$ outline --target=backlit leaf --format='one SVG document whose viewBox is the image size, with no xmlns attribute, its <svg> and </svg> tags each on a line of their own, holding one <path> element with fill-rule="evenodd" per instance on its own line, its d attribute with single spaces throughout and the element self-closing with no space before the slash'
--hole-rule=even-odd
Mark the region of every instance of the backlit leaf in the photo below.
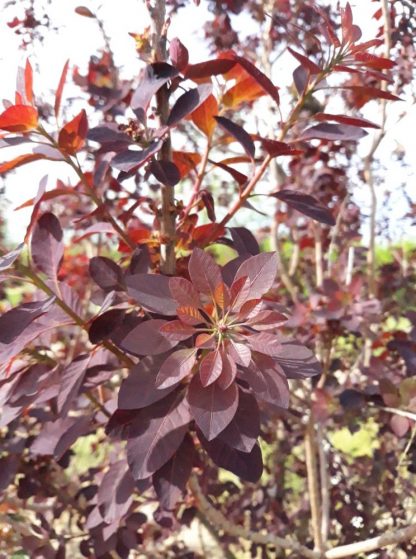
<svg viewBox="0 0 416 559">
<path fill-rule="evenodd" d="M 358 117 L 352 117 L 344 115 L 330 114 L 322 113 L 318 113 L 314 115 L 315 120 L 326 121 L 333 121 L 348 125 L 361 127 L 366 128 L 380 128 L 380 126 L 372 122 L 362 118 Z"/>
<path fill-rule="evenodd" d="M 235 56 L 235 60 L 253 77 L 264 90 L 264 91 L 270 95 L 275 102 L 279 105 L 280 101 L 278 89 L 268 77 L 262 72 L 253 64 L 245 58 L 239 56 Z"/>
<path fill-rule="evenodd" d="M 0 129 L 2 129 L 11 132 L 29 132 L 37 128 L 38 124 L 38 112 L 34 107 L 26 105 L 19 104 L 8 107 L 4 112 L 0 114 Z"/>
<path fill-rule="evenodd" d="M 218 113 L 218 103 L 215 97 L 211 93 L 201 105 L 191 113 L 190 117 L 192 121 L 206 136 L 210 138 L 215 130 L 217 124 L 214 118 Z"/>
<path fill-rule="evenodd" d="M 206 78 L 216 75 L 224 74 L 234 67 L 236 63 L 234 60 L 220 59 L 216 59 L 203 62 L 196 64 L 192 64 L 188 65 L 185 73 L 185 77 L 193 80 L 197 79 Z"/>
<path fill-rule="evenodd" d="M 73 155 L 79 151 L 84 146 L 88 131 L 88 122 L 85 110 L 81 110 L 81 112 L 73 119 L 64 125 L 64 127 L 60 130 L 58 138 L 59 147 L 67 153 Z"/>
<path fill-rule="evenodd" d="M 189 59 L 189 54 L 187 49 L 178 38 L 175 37 L 170 41 L 169 46 L 169 54 L 173 64 L 177 69 L 177 70 L 181 72 L 185 70 L 188 65 Z"/>
<path fill-rule="evenodd" d="M 55 116 L 58 117 L 60 109 L 62 97 L 63 90 L 66 80 L 68 70 L 69 66 L 69 58 L 65 63 L 63 68 L 61 74 L 56 92 L 55 97 L 54 108 Z"/>
<path fill-rule="evenodd" d="M 0 164 L 0 174 L 3 174 L 20 166 L 40 159 L 44 159 L 45 157 L 43 154 L 35 153 L 20 155 L 9 161 L 4 163 Z"/>
</svg>

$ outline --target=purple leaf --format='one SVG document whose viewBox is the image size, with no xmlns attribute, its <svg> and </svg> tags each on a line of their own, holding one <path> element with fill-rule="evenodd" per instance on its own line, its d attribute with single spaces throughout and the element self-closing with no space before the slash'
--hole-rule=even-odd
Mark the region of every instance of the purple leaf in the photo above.
<svg viewBox="0 0 416 559">
<path fill-rule="evenodd" d="M 247 344 L 239 343 L 233 340 L 229 340 L 229 344 L 227 345 L 227 349 L 229 357 L 237 364 L 242 366 L 246 366 L 250 363 L 251 359 L 251 351 Z"/>
<path fill-rule="evenodd" d="M 260 414 L 257 402 L 254 396 L 248 392 L 244 391 L 240 389 L 239 396 L 239 402 L 236 414 L 230 423 L 219 436 L 219 439 L 226 443 L 228 446 L 246 453 L 251 452 L 256 443 L 258 437 L 260 433 Z"/>
<path fill-rule="evenodd" d="M 239 255 L 244 256 L 256 255 L 260 253 L 260 249 L 256 239 L 252 233 L 247 228 L 243 227 L 230 227 L 229 230 L 231 234 L 233 242 L 233 246 Z"/>
<path fill-rule="evenodd" d="M 249 157 L 254 161 L 255 150 L 255 146 L 253 141 L 250 136 L 243 128 L 232 121 L 224 117 L 218 116 L 214 117 L 220 126 L 240 143 Z"/>
<path fill-rule="evenodd" d="M 10 455 L 0 458 L 0 490 L 1 494 L 9 485 L 14 479 L 16 473 L 18 469 L 20 463 L 20 459 L 15 455 L 10 454 Z"/>
<path fill-rule="evenodd" d="M 203 103 L 212 92 L 212 84 L 203 84 L 194 89 L 189 90 L 179 97 L 172 108 L 166 123 L 169 127 L 176 125 L 181 120 L 196 109 L 200 105 Z"/>
<path fill-rule="evenodd" d="M 293 340 L 281 340 L 281 349 L 278 355 L 274 359 L 281 367 L 288 378 L 305 378 L 321 374 L 322 370 L 321 365 L 312 351 L 305 346 Z"/>
<path fill-rule="evenodd" d="M 248 382 L 257 398 L 265 401 L 280 408 L 288 408 L 289 404 L 290 395 L 288 382 L 282 369 L 268 356 L 257 354 L 250 366 L 242 372 L 242 378 Z"/>
<path fill-rule="evenodd" d="M 167 339 L 160 331 L 160 329 L 167 321 L 160 319 L 150 319 L 142 322 L 133 328 L 120 342 L 120 347 L 134 355 L 156 355 L 167 351 L 176 345 L 177 345 L 177 342 Z"/>
<path fill-rule="evenodd" d="M 168 186 L 173 187 L 181 180 L 181 176 L 179 171 L 177 167 L 174 163 L 170 161 L 159 160 L 152 160 L 147 169 L 159 182 L 163 184 Z"/>
<path fill-rule="evenodd" d="M 63 233 L 59 222 L 55 215 L 51 213 L 44 213 L 38 220 L 33 230 L 31 242 L 31 253 L 32 259 L 37 268 L 48 276 L 48 278 L 56 281 L 58 271 L 64 252 L 64 246 L 62 241 L 63 237 Z"/>
<path fill-rule="evenodd" d="M 317 221 L 331 226 L 335 225 L 335 220 L 331 212 L 316 199 L 315 197 L 295 191 L 287 189 L 284 189 L 269 195 L 283 201 L 290 207 Z"/>
<path fill-rule="evenodd" d="M 244 261 L 238 269 L 234 280 L 238 280 L 239 278 L 248 277 L 250 281 L 250 289 L 248 299 L 259 299 L 270 290 L 273 285 L 277 273 L 278 259 L 277 254 L 273 252 L 267 252 L 253 256 Z"/>
<path fill-rule="evenodd" d="M 256 443 L 250 453 L 242 452 L 230 447 L 220 439 L 216 439 L 208 442 L 202 435 L 199 435 L 201 443 L 210 457 L 216 465 L 233 473 L 245 481 L 255 483 L 260 479 L 263 469 L 262 457 L 259 445 Z"/>
<path fill-rule="evenodd" d="M 98 488 L 97 501 L 100 513 L 104 521 L 108 524 L 122 519 L 127 513 L 133 500 L 133 496 L 135 488 L 135 483 L 125 460 L 121 460 L 110 465 L 109 469 L 105 474 Z"/>
<path fill-rule="evenodd" d="M 85 377 L 86 371 L 91 358 L 91 354 L 87 354 L 78 357 L 67 366 L 66 366 L 62 372 L 61 377 L 60 389 L 57 400 L 57 406 L 58 412 L 65 417 L 74 399 L 78 394 L 80 388 Z"/>
<path fill-rule="evenodd" d="M 161 505 L 164 509 L 171 510 L 174 508 L 186 488 L 186 484 L 191 474 L 195 453 L 195 449 L 191 437 L 186 435 L 181 445 L 169 461 L 153 475 L 153 485 Z"/>
<path fill-rule="evenodd" d="M 298 139 L 299 140 L 307 141 L 312 139 L 316 139 L 330 141 L 356 141 L 367 135 L 366 131 L 354 126 L 342 124 L 333 124 L 325 122 L 313 126 L 305 130 Z"/>
<path fill-rule="evenodd" d="M 5 254 L 0 257 L 0 272 L 2 272 L 6 270 L 11 267 L 17 258 L 18 258 L 24 247 L 24 243 L 21 243 L 16 249 Z"/>
<path fill-rule="evenodd" d="M 200 302 L 199 295 L 195 288 L 191 282 L 184 278 L 178 277 L 172 277 L 169 281 L 169 287 L 172 295 L 177 302 L 179 306 L 191 306 L 197 308 L 200 306 Z"/>
<path fill-rule="evenodd" d="M 222 390 L 218 383 L 214 383 L 204 389 L 198 374 L 193 377 L 188 389 L 187 396 L 190 406 L 190 412 L 196 423 L 208 440 L 212 440 L 222 432 L 232 420 L 236 412 L 238 404 L 238 389 L 235 384 L 231 384 L 226 390 Z"/>
<path fill-rule="evenodd" d="M 111 161 L 112 166 L 119 170 L 127 173 L 138 168 L 159 151 L 163 144 L 162 140 L 154 140 L 146 149 L 138 150 L 127 149 L 117 154 Z"/>
<path fill-rule="evenodd" d="M 222 283 L 222 279 L 220 267 L 216 263 L 211 255 L 199 248 L 194 248 L 188 266 L 190 278 L 195 287 L 202 293 L 213 295 L 217 286 Z"/>
<path fill-rule="evenodd" d="M 247 340 L 252 350 L 266 355 L 273 356 L 277 355 L 281 350 L 281 344 L 279 338 L 274 334 L 266 332 L 261 332 L 261 333 L 248 336 Z"/>
<path fill-rule="evenodd" d="M 176 385 L 184 378 L 190 374 L 196 361 L 196 349 L 190 348 L 192 349 L 181 349 L 169 355 L 162 365 L 156 377 L 156 384 L 159 389 L 164 389 Z"/>
<path fill-rule="evenodd" d="M 145 114 L 152 98 L 163 85 L 178 75 L 178 70 L 172 66 L 166 63 L 155 63 L 148 66 L 142 70 L 139 79 L 139 83 L 132 97 L 131 104 L 131 108 L 140 114 L 140 118 L 143 122 L 145 119 Z"/>
<path fill-rule="evenodd" d="M 45 314 L 56 298 L 52 297 L 45 300 L 28 303 L 23 304 L 6 312 L 0 316 L 0 343 L 9 344 L 15 340 L 19 335 L 23 333 L 28 326 L 36 319 Z"/>
<path fill-rule="evenodd" d="M 118 409 L 125 410 L 140 409 L 148 406 L 162 399 L 170 393 L 176 387 L 173 383 L 167 388 L 159 388 L 156 384 L 157 374 L 161 366 L 168 356 L 165 354 L 154 357 L 146 357 L 141 360 L 140 363 L 131 368 L 127 377 L 123 381 L 120 388 L 118 396 Z"/>
<path fill-rule="evenodd" d="M 98 256 L 92 258 L 89 262 L 89 273 L 95 283 L 105 291 L 121 291 L 125 290 L 123 273 L 120 267 L 112 260 L 106 257 Z"/>
<path fill-rule="evenodd" d="M 30 448 L 31 453 L 37 455 L 53 455 L 58 461 L 79 437 L 85 435 L 91 427 L 91 422 L 90 418 L 84 417 L 68 417 L 58 419 L 53 422 L 47 422 L 43 424 L 41 432 L 34 440 Z"/>
<path fill-rule="evenodd" d="M 168 316 L 176 316 L 177 303 L 172 297 L 170 287 L 170 278 L 159 274 L 135 274 L 126 277 L 127 291 L 130 297 L 134 298 L 145 310 Z"/>
<path fill-rule="evenodd" d="M 169 340 L 178 342 L 183 341 L 195 334 L 195 329 L 191 326 L 184 323 L 180 320 L 174 320 L 168 322 L 160 328 L 160 332 Z"/>
<path fill-rule="evenodd" d="M 129 466 L 133 475 L 134 479 L 145 479 L 161 468 L 175 453 L 184 439 L 191 418 L 187 401 L 174 392 L 166 398 L 140 411 L 130 426 L 127 444 L 127 455 Z"/>
</svg>

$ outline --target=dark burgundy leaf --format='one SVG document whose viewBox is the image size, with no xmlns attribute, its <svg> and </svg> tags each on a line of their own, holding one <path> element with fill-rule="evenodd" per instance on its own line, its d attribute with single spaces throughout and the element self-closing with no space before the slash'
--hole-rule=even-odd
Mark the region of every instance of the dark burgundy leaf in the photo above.
<svg viewBox="0 0 416 559">
<path fill-rule="evenodd" d="M 91 258 L 89 265 L 89 273 L 95 283 L 105 291 L 121 291 L 125 290 L 123 273 L 121 269 L 114 261 L 106 257 L 98 256 Z"/>
<path fill-rule="evenodd" d="M 188 65 L 189 59 L 189 54 L 187 49 L 178 38 L 174 38 L 170 41 L 169 48 L 169 54 L 173 64 L 177 69 L 177 70 L 181 72 L 185 70 Z"/>
<path fill-rule="evenodd" d="M 0 257 L 0 272 L 2 272 L 6 270 L 12 266 L 15 261 L 20 255 L 24 247 L 24 243 L 21 243 L 16 249 L 5 254 Z"/>
<path fill-rule="evenodd" d="M 111 161 L 111 165 L 119 170 L 127 173 L 138 168 L 143 165 L 146 161 L 160 150 L 163 144 L 162 140 L 155 140 L 146 149 L 140 150 L 135 150 L 129 149 L 119 152 Z"/>
<path fill-rule="evenodd" d="M 133 143 L 132 139 L 125 133 L 119 131 L 117 126 L 109 124 L 107 125 L 102 125 L 91 129 L 88 133 L 87 138 L 103 145 L 110 144 L 113 146 L 111 147 L 119 146 L 118 152 L 119 151 L 126 148 Z"/>
<path fill-rule="evenodd" d="M 252 233 L 247 228 L 243 227 L 230 227 L 229 230 L 231 234 L 233 242 L 233 245 L 238 254 L 242 256 L 254 255 L 259 254 L 260 250 L 259 246 L 256 239 Z"/>
<path fill-rule="evenodd" d="M 172 510 L 178 502 L 186 488 L 186 484 L 190 476 L 192 469 L 195 453 L 194 445 L 190 436 L 186 435 L 182 443 L 176 452 L 166 464 L 153 475 L 153 485 L 162 507 L 168 510 Z"/>
<path fill-rule="evenodd" d="M 279 106 L 280 100 L 278 92 L 278 89 L 268 77 L 262 72 L 253 64 L 245 58 L 239 56 L 235 56 L 234 59 L 249 73 L 265 92 L 269 94 L 272 98 Z"/>
<path fill-rule="evenodd" d="M 305 378 L 321 374 L 322 369 L 313 352 L 305 346 L 293 340 L 282 340 L 281 352 L 273 359 L 280 365 L 288 378 Z"/>
<path fill-rule="evenodd" d="M 237 182 L 240 186 L 244 185 L 247 182 L 248 178 L 247 176 L 231 167 L 221 162 L 217 162 L 210 160 L 209 160 L 212 164 L 222 169 L 231 175 Z"/>
<path fill-rule="evenodd" d="M 358 117 L 354 117 L 343 115 L 322 113 L 318 113 L 314 115 L 314 119 L 321 121 L 333 121 L 348 125 L 366 128 L 375 128 L 379 130 L 380 126 L 366 119 Z"/>
<path fill-rule="evenodd" d="M 178 449 L 186 434 L 191 417 L 187 400 L 177 393 L 173 393 L 162 400 L 140 411 L 130 426 L 127 444 L 127 456 L 130 469 L 135 479 L 145 479 L 161 468 L 174 454 Z"/>
<path fill-rule="evenodd" d="M 310 73 L 301 65 L 293 71 L 293 78 L 295 86 L 299 96 L 303 95 L 309 82 L 310 77 Z"/>
<path fill-rule="evenodd" d="M 248 453 L 240 451 L 230 447 L 219 438 L 209 441 L 201 434 L 199 436 L 201 443 L 210 457 L 216 465 L 233 473 L 245 481 L 256 483 L 261 477 L 263 469 L 263 465 L 261 451 L 259 445 L 256 443 L 252 450 Z"/>
<path fill-rule="evenodd" d="M 104 340 L 109 339 L 116 328 L 121 325 L 126 312 L 122 309 L 111 309 L 101 314 L 92 321 L 89 328 L 89 339 L 92 344 L 99 344 Z"/>
<path fill-rule="evenodd" d="M 15 455 L 7 455 L 0 458 L 0 493 L 2 493 L 9 485 L 13 480 L 19 466 L 19 458 Z"/>
<path fill-rule="evenodd" d="M 253 141 L 251 137 L 243 128 L 227 118 L 219 116 L 214 117 L 219 125 L 227 132 L 237 140 L 242 146 L 249 157 L 254 161 L 255 150 L 255 146 Z"/>
<path fill-rule="evenodd" d="M 200 105 L 203 103 L 212 92 L 212 88 L 211 84 L 203 84 L 194 89 L 189 90 L 179 97 L 172 108 L 167 121 L 167 126 L 174 126 L 181 120 L 196 109 Z"/>
<path fill-rule="evenodd" d="M 190 374 L 196 361 L 196 354 L 197 350 L 192 348 L 187 348 L 178 350 L 170 354 L 161 366 L 156 378 L 156 384 L 159 390 L 175 386 L 184 378 Z"/>
<path fill-rule="evenodd" d="M 33 230 L 31 242 L 31 253 L 32 259 L 37 268 L 48 276 L 49 279 L 56 280 L 58 271 L 64 252 L 64 246 L 62 241 L 63 237 L 63 233 L 59 222 L 55 215 L 51 213 L 44 213 L 38 220 Z"/>
<path fill-rule="evenodd" d="M 46 313 L 55 300 L 55 296 L 45 300 L 28 303 L 23 304 L 6 312 L 0 316 L 0 343 L 9 344 L 14 340 L 36 319 Z"/>
<path fill-rule="evenodd" d="M 255 354 L 254 360 L 250 366 L 243 372 L 242 377 L 249 383 L 257 398 L 265 401 L 274 406 L 281 408 L 288 408 L 289 404 L 290 395 L 288 382 L 282 369 L 274 360 L 266 355 Z"/>
<path fill-rule="evenodd" d="M 36 438 L 33 442 L 30 448 L 31 453 L 37 455 L 53 455 L 58 461 L 79 437 L 84 435 L 89 431 L 91 424 L 90 418 L 84 417 L 67 417 L 58 419 L 53 422 L 48 422 L 43 425 L 41 433 Z"/>
<path fill-rule="evenodd" d="M 199 248 L 194 248 L 188 266 L 190 278 L 195 287 L 202 293 L 213 295 L 217 286 L 222 283 L 222 279 L 220 267 L 216 263 L 211 255 Z"/>
<path fill-rule="evenodd" d="M 135 355 L 156 355 L 167 351 L 177 345 L 176 341 L 170 340 L 160 332 L 160 328 L 168 322 L 161 319 L 150 319 L 142 322 L 133 328 L 119 343 L 121 348 Z"/>
<path fill-rule="evenodd" d="M 118 521 L 124 517 L 128 511 L 132 502 L 135 488 L 135 483 L 127 464 L 123 459 L 118 462 L 111 464 L 109 469 L 104 476 L 98 489 L 97 500 L 99 511 L 104 521 L 108 524 Z"/>
<path fill-rule="evenodd" d="M 208 217 L 210 221 L 215 222 L 216 220 L 215 208 L 215 204 L 214 199 L 211 193 L 207 189 L 203 189 L 200 194 L 201 198 L 202 201 L 206 209 Z"/>
<path fill-rule="evenodd" d="M 318 201 L 315 197 L 295 191 L 287 189 L 284 189 L 270 195 L 286 203 L 290 207 L 317 221 L 331 226 L 335 225 L 335 220 L 330 211 Z"/>
<path fill-rule="evenodd" d="M 303 150 L 296 149 L 288 144 L 283 142 L 261 138 L 261 143 L 266 152 L 273 157 L 288 155 L 295 156 L 303 154 Z"/>
<path fill-rule="evenodd" d="M 144 246 L 135 249 L 132 255 L 130 265 L 127 273 L 131 275 L 142 273 L 148 273 L 151 263 L 149 251 L 146 246 Z"/>
<path fill-rule="evenodd" d="M 145 310 L 168 316 L 176 316 L 177 303 L 172 297 L 169 285 L 170 277 L 157 274 L 135 274 L 126 277 L 127 291 L 130 297 L 134 298 Z"/>
<path fill-rule="evenodd" d="M 192 64 L 188 66 L 184 74 L 186 78 L 194 80 L 203 78 L 207 78 L 216 75 L 225 74 L 235 66 L 236 62 L 235 60 L 225 59 L 218 59 L 214 60 L 211 60 L 196 64 Z"/>
<path fill-rule="evenodd" d="M 181 180 L 181 176 L 179 171 L 177 167 L 173 162 L 160 160 L 154 160 L 149 164 L 148 169 L 159 182 L 165 185 L 173 187 Z"/>
<path fill-rule="evenodd" d="M 161 327 L 160 331 L 162 335 L 171 340 L 176 342 L 183 341 L 187 339 L 196 333 L 195 328 L 192 326 L 185 323 L 180 320 L 174 320 L 168 322 Z"/>
<path fill-rule="evenodd" d="M 250 281 L 250 287 L 247 299 L 259 299 L 270 290 L 273 285 L 277 273 L 278 259 L 277 254 L 273 252 L 268 252 L 266 253 L 261 253 L 251 257 L 244 261 L 238 269 L 234 279 L 237 280 L 241 278 L 248 277 Z"/>
<path fill-rule="evenodd" d="M 209 386 L 204 388 L 198 375 L 193 377 L 188 389 L 187 396 L 190 406 L 190 411 L 193 418 L 207 439 L 211 440 L 218 436 L 227 426 L 233 418 L 236 412 L 238 404 L 238 387 L 234 384 L 230 385 L 226 390 L 222 390 L 218 383 L 214 383 Z"/>
<path fill-rule="evenodd" d="M 257 402 L 254 396 L 248 392 L 240 389 L 239 396 L 239 402 L 236 414 L 232 420 L 219 436 L 219 439 L 226 443 L 228 446 L 246 453 L 251 452 L 256 443 L 257 438 L 260 433 L 260 414 Z"/>
<path fill-rule="evenodd" d="M 356 126 L 352 126 L 344 124 L 333 124 L 325 122 L 311 127 L 305 130 L 298 139 L 305 141 L 313 139 L 317 139 L 331 141 L 356 141 L 367 135 L 367 132 Z"/>
</svg>

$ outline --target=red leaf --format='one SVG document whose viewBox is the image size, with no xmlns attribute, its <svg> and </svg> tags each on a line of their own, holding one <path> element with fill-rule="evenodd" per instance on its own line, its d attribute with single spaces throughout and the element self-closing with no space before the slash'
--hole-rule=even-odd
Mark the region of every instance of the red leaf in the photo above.
<svg viewBox="0 0 416 559">
<path fill-rule="evenodd" d="M 74 119 L 69 122 L 60 130 L 58 138 L 59 147 L 71 155 L 73 155 L 81 149 L 85 143 L 85 141 L 88 131 L 88 122 L 85 110 L 83 109 Z"/>
<path fill-rule="evenodd" d="M 191 326 L 200 324 L 204 322 L 204 318 L 196 307 L 188 306 L 182 306 L 177 308 L 176 312 L 179 319 L 186 324 Z"/>
<path fill-rule="evenodd" d="M 402 100 L 395 95 L 391 93 L 374 87 L 364 86 L 342 86 L 342 89 L 350 90 L 354 95 L 354 104 L 358 109 L 362 107 L 369 101 L 379 98 L 395 101 Z"/>
<path fill-rule="evenodd" d="M 55 97 L 54 108 L 55 116 L 58 117 L 60 108 L 63 90 L 65 83 L 67 75 L 69 64 L 69 58 L 65 63 L 62 71 L 56 92 Z"/>
<path fill-rule="evenodd" d="M 92 11 L 88 8 L 84 6 L 77 6 L 74 11 L 79 15 L 90 18 L 95 18 L 95 16 Z"/>
<path fill-rule="evenodd" d="M 4 112 L 0 114 L 0 129 L 6 130 L 10 132 L 28 132 L 37 128 L 38 124 L 38 111 L 32 106 L 17 104 L 9 107 Z"/>
<path fill-rule="evenodd" d="M 182 341 L 187 339 L 195 333 L 194 328 L 184 323 L 180 320 L 173 320 L 163 325 L 160 329 L 161 334 L 167 338 L 173 341 Z"/>
<path fill-rule="evenodd" d="M 270 195 L 283 201 L 290 207 L 317 221 L 331 226 L 335 226 L 335 220 L 330 211 L 317 200 L 317 199 L 310 195 L 304 194 L 288 189 L 284 189 Z"/>
<path fill-rule="evenodd" d="M 156 381 L 156 386 L 160 389 L 168 388 L 173 385 L 175 385 L 190 374 L 195 363 L 197 350 L 195 349 L 181 349 L 169 355 L 169 357 L 165 360 L 157 374 Z"/>
<path fill-rule="evenodd" d="M 197 308 L 200 304 L 199 296 L 197 291 L 190 281 L 184 278 L 178 277 L 173 277 L 169 279 L 169 287 L 172 295 L 181 307 L 182 306 L 190 305 Z"/>
<path fill-rule="evenodd" d="M 193 245 L 200 248 L 203 248 L 216 240 L 225 234 L 225 227 L 217 223 L 209 223 L 197 227 L 193 230 L 192 235 Z"/>
<path fill-rule="evenodd" d="M 267 330 L 275 328 L 283 325 L 289 318 L 279 312 L 266 310 L 262 311 L 252 318 L 250 318 L 246 323 L 253 326 L 257 331 L 262 330 Z"/>
<path fill-rule="evenodd" d="M 236 65 L 236 60 L 224 59 L 218 59 L 206 61 L 201 63 L 188 65 L 184 75 L 188 79 L 197 80 L 195 79 L 206 78 L 216 75 L 224 74 Z"/>
<path fill-rule="evenodd" d="M 251 62 L 244 58 L 239 56 L 235 56 L 235 60 L 253 77 L 264 90 L 267 93 L 273 98 L 278 105 L 280 104 L 280 100 L 278 92 L 278 88 L 274 85 L 270 79 L 255 66 Z"/>
<path fill-rule="evenodd" d="M 25 85 L 24 89 L 25 89 L 26 102 L 30 104 L 33 104 L 33 73 L 31 65 L 28 59 L 27 59 L 24 72 L 24 79 Z"/>
<path fill-rule="evenodd" d="M 197 171 L 197 167 L 201 160 L 201 156 L 197 153 L 191 152 L 182 152 L 174 151 L 172 154 L 173 161 L 179 170 L 182 179 L 191 171 Z"/>
<path fill-rule="evenodd" d="M 380 126 L 372 122 L 362 118 L 358 117 L 352 117 L 343 115 L 322 113 L 318 113 L 314 115 L 314 119 L 321 121 L 333 121 L 348 125 L 361 127 L 366 128 L 380 128 Z"/>
<path fill-rule="evenodd" d="M 207 98 L 201 105 L 191 113 L 190 117 L 192 121 L 207 137 L 211 138 L 217 124 L 214 116 L 218 114 L 218 103 L 215 97 L 211 93 Z"/>
<path fill-rule="evenodd" d="M 43 154 L 34 153 L 32 154 L 26 154 L 18 156 L 12 160 L 4 163 L 0 164 L 0 174 L 4 174 L 20 166 L 30 162 L 46 158 Z"/>
<path fill-rule="evenodd" d="M 230 174 L 237 182 L 240 186 L 241 186 L 247 182 L 248 178 L 247 176 L 243 174 L 231 167 L 227 165 L 222 162 L 217 162 L 210 160 L 209 160 L 212 164 L 222 169 Z"/>
<path fill-rule="evenodd" d="M 354 56 L 355 60 L 362 63 L 362 65 L 378 70 L 389 69 L 393 68 L 396 64 L 394 61 L 387 58 L 380 57 L 366 52 L 357 52 Z"/>
<path fill-rule="evenodd" d="M 221 270 L 211 255 L 198 248 L 195 248 L 192 253 L 188 266 L 190 278 L 192 282 L 199 292 L 208 294 L 213 297 L 217 286 L 222 282 Z"/>
<path fill-rule="evenodd" d="M 276 335 L 271 333 L 265 332 L 261 332 L 261 333 L 248 336 L 247 339 L 251 349 L 257 352 L 261 353 L 265 355 L 274 356 L 278 354 L 281 350 L 281 344 L 279 340 Z"/>
<path fill-rule="evenodd" d="M 221 354 L 222 360 L 222 370 L 221 374 L 218 379 L 217 382 L 221 389 L 224 390 L 228 388 L 234 381 L 237 374 L 237 367 L 235 361 L 227 354 L 225 349 Z"/>
<path fill-rule="evenodd" d="M 239 80 L 236 84 L 225 92 L 222 98 L 222 102 L 226 107 L 234 109 L 243 102 L 251 102 L 266 94 L 266 92 L 252 76 L 248 75 L 247 78 Z"/>
<path fill-rule="evenodd" d="M 248 277 L 250 281 L 250 287 L 248 299 L 259 299 L 272 287 L 277 273 L 278 259 L 277 254 L 273 252 L 268 252 L 252 256 L 243 262 L 237 271 L 235 276 L 235 280 L 238 280 L 239 278 Z"/>
<path fill-rule="evenodd" d="M 170 41 L 169 48 L 169 54 L 173 64 L 180 72 L 184 71 L 188 65 L 189 59 L 189 54 L 187 49 L 178 38 L 174 38 Z"/>
<path fill-rule="evenodd" d="M 251 360 L 251 351 L 248 345 L 242 343 L 238 343 L 230 339 L 226 347 L 226 351 L 228 352 L 228 356 L 237 364 L 243 367 L 247 367 Z"/>
<path fill-rule="evenodd" d="M 207 354 L 201 361 L 199 370 L 200 378 L 202 386 L 206 387 L 210 385 L 218 379 L 221 374 L 222 370 L 222 361 L 221 356 L 219 351 L 212 351 Z"/>
<path fill-rule="evenodd" d="M 212 440 L 222 432 L 232 420 L 237 410 L 239 397 L 238 389 L 235 383 L 225 390 L 222 390 L 216 382 L 205 388 L 202 385 L 199 375 L 195 375 L 188 388 L 187 397 L 190 407 L 190 412 L 196 423 L 208 441 Z"/>
<path fill-rule="evenodd" d="M 255 146 L 253 141 L 248 133 L 240 126 L 228 119 L 224 117 L 217 116 L 215 118 L 218 124 L 236 140 L 240 143 L 249 157 L 254 161 L 255 150 Z"/>
<path fill-rule="evenodd" d="M 316 64 L 305 56 L 293 50 L 292 48 L 288 47 L 289 52 L 297 59 L 300 64 L 312 74 L 318 74 L 321 72 L 321 68 Z"/>
</svg>

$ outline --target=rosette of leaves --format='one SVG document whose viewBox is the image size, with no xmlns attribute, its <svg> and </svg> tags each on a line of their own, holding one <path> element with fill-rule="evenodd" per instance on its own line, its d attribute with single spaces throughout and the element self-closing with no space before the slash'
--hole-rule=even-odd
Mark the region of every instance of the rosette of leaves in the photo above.
<svg viewBox="0 0 416 559">
<path fill-rule="evenodd" d="M 259 406 L 265 404 L 278 409 L 287 408 L 289 403 L 289 378 L 305 378 L 319 373 L 320 367 L 312 352 L 304 346 L 283 336 L 279 331 L 288 318 L 274 303 L 263 298 L 275 282 L 278 260 L 274 252 L 240 256 L 221 268 L 208 252 L 195 248 L 189 260 L 188 278 L 139 273 L 126 277 L 127 291 L 145 310 L 145 316 L 131 327 L 120 326 L 112 338 L 125 351 L 143 358 L 131 370 L 121 386 L 118 399 L 118 408 L 110 421 L 109 431 L 121 432 L 127 440 L 127 455 L 130 468 L 136 481 L 152 476 L 157 493 L 172 506 L 171 494 L 185 486 L 196 456 L 194 448 L 201 445 L 216 464 L 251 482 L 258 480 L 262 472 L 262 460 L 258 439 L 260 431 Z"/>
</svg>

